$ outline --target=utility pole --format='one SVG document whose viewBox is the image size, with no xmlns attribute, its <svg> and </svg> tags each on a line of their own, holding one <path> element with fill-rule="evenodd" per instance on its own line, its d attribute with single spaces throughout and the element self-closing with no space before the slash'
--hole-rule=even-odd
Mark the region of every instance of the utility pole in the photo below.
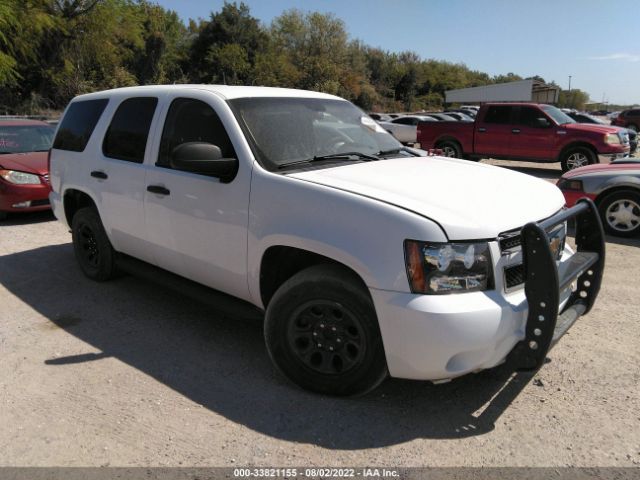
<svg viewBox="0 0 640 480">
<path fill-rule="evenodd" d="M 572 76 L 570 74 L 569 77 L 568 96 L 569 104 L 570 108 L 573 108 L 573 103 L 571 95 L 571 80 Z"/>
</svg>

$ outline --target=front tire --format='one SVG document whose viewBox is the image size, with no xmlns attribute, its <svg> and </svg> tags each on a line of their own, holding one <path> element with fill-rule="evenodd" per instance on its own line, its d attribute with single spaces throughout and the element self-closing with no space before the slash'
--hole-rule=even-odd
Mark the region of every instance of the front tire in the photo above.
<svg viewBox="0 0 640 480">
<path fill-rule="evenodd" d="M 341 396 L 363 394 L 375 388 L 385 379 L 388 373 L 381 336 L 374 307 L 368 292 L 359 279 L 346 269 L 332 265 L 317 265 L 299 272 L 284 283 L 277 291 L 268 305 L 265 323 L 265 340 L 270 357 L 282 374 L 302 388 L 320 393 Z"/>
<path fill-rule="evenodd" d="M 621 237 L 633 237 L 640 234 L 640 192 L 632 190 L 620 190 L 612 193 L 603 198 L 598 206 L 604 229 L 610 234 Z"/>
<path fill-rule="evenodd" d="M 561 167 L 563 172 L 565 172 L 584 166 L 596 163 L 597 159 L 593 151 L 585 147 L 574 147 L 566 151 L 561 158 Z"/>
<path fill-rule="evenodd" d="M 72 224 L 72 237 L 75 256 L 82 271 L 89 278 L 96 281 L 105 281 L 115 277 L 117 272 L 115 261 L 115 252 L 107 236 L 97 210 L 91 206 L 80 209 L 73 217 Z"/>
</svg>

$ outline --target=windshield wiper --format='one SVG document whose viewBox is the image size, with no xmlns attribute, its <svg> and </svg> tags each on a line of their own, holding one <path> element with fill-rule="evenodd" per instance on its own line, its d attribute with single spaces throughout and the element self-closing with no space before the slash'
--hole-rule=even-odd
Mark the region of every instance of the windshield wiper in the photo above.
<svg viewBox="0 0 640 480">
<path fill-rule="evenodd" d="M 420 156 L 420 154 L 414 150 L 411 149 L 405 146 L 404 146 L 396 148 L 387 150 L 385 150 L 379 151 L 376 155 L 380 156 L 383 155 L 396 154 L 394 153 L 406 152 L 414 156 Z"/>
<path fill-rule="evenodd" d="M 312 158 L 303 160 L 299 160 L 286 163 L 278 165 L 279 169 L 285 168 L 291 166 L 303 164 L 312 163 L 317 161 L 330 160 L 351 159 L 352 157 L 356 157 L 363 160 L 370 161 L 375 161 L 380 159 L 376 156 L 367 154 L 359 152 L 342 152 L 330 154 L 317 156 L 315 156 Z"/>
</svg>

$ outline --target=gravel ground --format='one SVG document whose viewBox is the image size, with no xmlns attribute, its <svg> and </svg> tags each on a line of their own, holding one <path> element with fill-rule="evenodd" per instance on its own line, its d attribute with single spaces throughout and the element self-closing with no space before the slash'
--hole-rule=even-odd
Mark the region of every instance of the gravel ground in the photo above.
<svg viewBox="0 0 640 480">
<path fill-rule="evenodd" d="M 9 466 L 363 466 L 637 466 L 640 462 L 639 330 L 640 290 L 636 283 L 640 258 L 640 241 L 609 238 L 604 284 L 593 312 L 580 320 L 549 355 L 550 361 L 534 376 L 500 369 L 467 376 L 444 385 L 392 380 L 365 397 L 352 399 L 325 398 L 298 390 L 276 375 L 266 355 L 260 322 L 228 317 L 160 287 L 129 276 L 102 285 L 85 279 L 76 267 L 68 233 L 49 213 L 9 218 L 0 228 L 0 465 Z M 559 167 L 529 164 L 520 170 L 554 181 L 559 175 Z"/>
</svg>

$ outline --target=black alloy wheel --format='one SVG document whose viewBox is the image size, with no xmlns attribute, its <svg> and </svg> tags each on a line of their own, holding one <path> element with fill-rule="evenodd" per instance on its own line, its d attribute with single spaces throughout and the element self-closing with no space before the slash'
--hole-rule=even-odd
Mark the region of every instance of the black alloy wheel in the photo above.
<svg viewBox="0 0 640 480">
<path fill-rule="evenodd" d="M 280 372 L 298 386 L 315 392 L 340 396 L 363 394 L 373 389 L 383 381 L 388 374 L 385 354 L 375 309 L 368 290 L 360 278 L 351 271 L 338 265 L 323 264 L 310 267 L 295 274 L 280 286 L 268 304 L 265 319 L 265 340 L 270 357 Z"/>
<path fill-rule="evenodd" d="M 331 375 L 345 373 L 361 364 L 363 360 L 366 347 L 364 339 L 363 328 L 358 319 L 348 308 L 339 303 L 320 299 L 307 302 L 294 311 L 288 323 L 289 327 L 288 335 L 289 347 L 300 362 L 315 372 Z"/>
<path fill-rule="evenodd" d="M 115 263 L 116 254 L 109 240 L 97 210 L 93 207 L 85 207 L 76 212 L 72 220 L 72 238 L 75 256 L 82 271 L 87 277 L 97 281 L 106 281 L 116 276 L 118 272 Z"/>
</svg>

